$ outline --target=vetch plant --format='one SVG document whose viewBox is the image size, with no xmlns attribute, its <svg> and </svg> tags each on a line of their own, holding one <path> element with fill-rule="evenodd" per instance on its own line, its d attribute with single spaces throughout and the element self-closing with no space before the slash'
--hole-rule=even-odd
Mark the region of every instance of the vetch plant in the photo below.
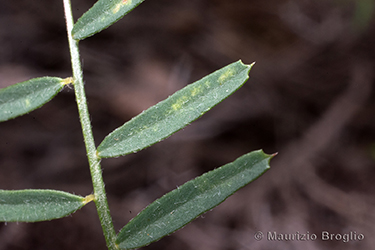
<svg viewBox="0 0 375 250">
<path fill-rule="evenodd" d="M 92 132 L 83 81 L 83 77 L 78 46 L 79 41 L 93 35 L 111 25 L 140 4 L 144 0 L 100 0 L 74 24 L 72 14 L 70 0 L 63 0 L 71 59 L 73 76 L 65 79 L 57 77 L 40 77 L 13 85 L 0 90 L 0 121 L 5 121 L 27 113 L 41 106 L 52 99 L 65 85 L 73 84 L 93 185 L 93 193 L 83 197 L 56 190 L 0 190 L 0 222 L 33 222 L 57 219 L 73 213 L 91 201 L 95 203 L 108 249 L 132 249 L 147 245 L 179 229 L 203 213 L 218 205 L 239 189 L 257 178 L 269 169 L 269 161 L 275 155 L 268 155 L 260 150 L 243 155 L 234 161 L 186 183 L 152 203 L 121 229 L 119 233 L 115 232 L 109 210 L 102 176 L 101 159 L 126 155 L 143 149 L 166 138 L 195 120 L 237 90 L 247 81 L 249 72 L 253 64 L 247 66 L 240 61 L 231 64 L 189 85 L 157 104 L 151 107 L 112 132 L 96 148 Z"/>
</svg>

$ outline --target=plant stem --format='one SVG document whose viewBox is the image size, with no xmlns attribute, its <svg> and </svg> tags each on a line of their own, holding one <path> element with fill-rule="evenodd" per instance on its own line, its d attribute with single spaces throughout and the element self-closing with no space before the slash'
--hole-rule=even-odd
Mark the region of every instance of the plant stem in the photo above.
<svg viewBox="0 0 375 250">
<path fill-rule="evenodd" d="M 88 158 L 93 185 L 95 200 L 94 200 L 108 248 L 110 250 L 119 249 L 115 243 L 116 235 L 111 218 L 106 195 L 100 162 L 100 158 L 97 156 L 97 152 L 94 141 L 85 92 L 84 87 L 82 70 L 78 45 L 78 41 L 73 39 L 71 32 L 74 24 L 70 0 L 63 0 L 69 44 L 74 82 L 74 87 L 79 114 Z"/>
</svg>

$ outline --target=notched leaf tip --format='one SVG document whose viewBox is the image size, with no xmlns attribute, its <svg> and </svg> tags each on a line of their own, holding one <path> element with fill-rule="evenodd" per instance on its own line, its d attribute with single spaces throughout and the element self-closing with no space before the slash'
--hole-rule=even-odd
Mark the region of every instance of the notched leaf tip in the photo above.
<svg viewBox="0 0 375 250">
<path fill-rule="evenodd" d="M 249 66 L 250 68 L 257 62 L 250 63 L 252 64 L 247 64 L 242 61 L 242 59 L 240 59 L 239 62 L 244 65 Z"/>
</svg>

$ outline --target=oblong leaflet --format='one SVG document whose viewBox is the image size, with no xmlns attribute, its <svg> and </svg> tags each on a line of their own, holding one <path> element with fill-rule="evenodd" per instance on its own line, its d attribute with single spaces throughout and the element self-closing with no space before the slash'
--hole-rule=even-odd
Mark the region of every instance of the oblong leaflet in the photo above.
<svg viewBox="0 0 375 250">
<path fill-rule="evenodd" d="M 98 155 L 101 157 L 114 157 L 127 154 L 138 151 L 153 144 L 158 142 L 176 132 L 201 116 L 206 112 L 229 96 L 246 82 L 252 65 L 246 65 L 239 61 L 227 66 L 178 91 L 166 99 L 151 107 L 112 132 L 102 141 L 98 148 Z"/>
<path fill-rule="evenodd" d="M 77 40 L 82 40 L 99 32 L 105 29 L 120 19 L 145 0 L 99 0 L 86 12 L 80 17 L 73 27 L 72 34 L 73 38 Z"/>
<path fill-rule="evenodd" d="M 0 190 L 0 221 L 7 222 L 31 222 L 51 220 L 66 216 L 76 211 L 91 200 L 83 197 L 60 191 L 54 190 L 42 190 L 28 189 L 26 190 Z"/>
<path fill-rule="evenodd" d="M 186 183 L 165 195 L 148 206 L 126 225 L 122 228 L 117 237 L 116 243 L 123 249 L 128 249 L 139 248 L 157 240 L 179 229 L 203 213 L 218 205 L 239 189 L 257 178 L 269 169 L 269 162 L 273 155 L 267 155 L 263 151 L 259 150 L 247 154 L 240 157 L 233 162 L 209 172 Z"/>
<path fill-rule="evenodd" d="M 50 100 L 62 89 L 64 85 L 70 83 L 63 79 L 56 77 L 40 77 L 12 85 L 6 88 L 0 89 L 0 122 L 8 120 L 27 113 L 38 108 Z"/>
</svg>

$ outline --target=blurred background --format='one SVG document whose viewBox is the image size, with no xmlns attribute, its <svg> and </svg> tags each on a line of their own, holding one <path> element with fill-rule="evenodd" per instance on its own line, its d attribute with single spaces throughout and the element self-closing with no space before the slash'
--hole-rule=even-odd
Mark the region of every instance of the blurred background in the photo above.
<svg viewBox="0 0 375 250">
<path fill-rule="evenodd" d="M 279 153 L 271 162 L 271 169 L 260 178 L 242 189 L 216 208 L 200 217 L 183 229 L 143 249 L 215 250 L 318 249 L 373 249 L 375 244 L 375 115 L 374 81 L 375 51 L 374 0 L 188 0 L 147 0 L 110 28 L 80 43 L 89 108 L 97 145 L 110 132 L 137 114 L 190 83 L 228 64 L 241 59 L 248 64 L 256 61 L 248 81 L 241 89 L 191 125 L 162 142 L 135 154 L 102 161 L 103 173 L 116 230 L 118 230 L 152 201 L 194 177 L 227 163 L 252 150 L 263 149 L 267 153 Z M 91 194 L 92 188 L 72 86 L 68 86 L 48 104 L 24 116 L 0 124 L 0 189 L 46 188 L 62 190 L 81 195 Z M 0 1 L 0 88 L 38 76 L 69 77 L 71 72 L 62 1 Z M 0 224 L 0 250 L 106 249 L 94 204 L 89 204 L 71 216 L 49 222 Z M 317 240 L 271 240 L 269 234 L 297 234 L 317 235 Z M 94 4 L 95 0 L 72 0 L 76 19 Z M 349 242 L 322 239 L 322 232 L 351 236 Z M 258 241 L 253 236 L 260 231 L 265 237 Z"/>
</svg>

